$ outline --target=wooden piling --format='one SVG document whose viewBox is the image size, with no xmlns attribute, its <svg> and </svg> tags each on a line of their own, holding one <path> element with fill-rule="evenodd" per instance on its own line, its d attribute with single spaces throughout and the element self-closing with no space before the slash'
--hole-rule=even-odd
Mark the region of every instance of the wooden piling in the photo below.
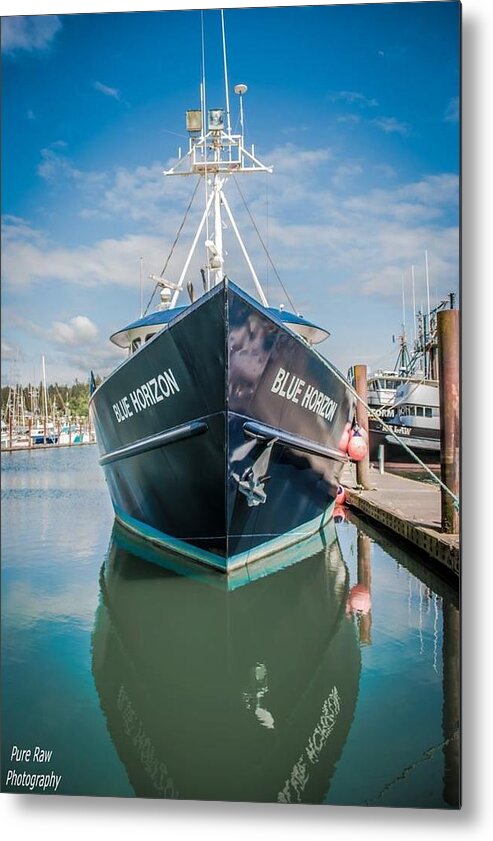
<svg viewBox="0 0 493 841">
<path fill-rule="evenodd" d="M 453 808 L 460 808 L 460 729 L 461 712 L 460 703 L 461 693 L 460 670 L 460 623 L 459 610 L 451 603 L 443 602 L 443 621 L 442 654 L 443 668 L 443 699 L 442 716 L 444 769 L 443 776 L 443 795 L 447 804 Z"/>
<path fill-rule="evenodd" d="M 354 376 L 355 390 L 364 403 L 368 403 L 367 365 L 358 364 L 354 366 Z M 366 455 L 361 461 L 356 463 L 356 469 L 357 483 L 365 489 L 370 489 L 369 466 L 369 446 Z M 358 399 L 356 406 L 356 419 L 359 426 L 366 431 L 368 442 L 369 438 L 368 412 L 365 405 Z"/>
<path fill-rule="evenodd" d="M 459 446 L 460 442 L 459 419 L 460 395 L 459 330 L 459 311 L 454 308 L 437 313 L 439 372 L 441 442 L 441 480 L 456 497 L 459 497 L 460 475 Z M 442 529 L 445 533 L 454 534 L 459 533 L 459 513 L 450 494 L 443 489 L 441 495 Z"/>
<path fill-rule="evenodd" d="M 372 617 L 371 614 L 371 540 L 366 534 L 358 531 L 357 542 L 357 567 L 358 585 L 362 594 L 366 595 L 368 601 L 368 605 L 367 609 L 361 611 L 359 619 L 359 636 L 361 645 L 370 645 L 372 641 L 371 636 Z"/>
</svg>

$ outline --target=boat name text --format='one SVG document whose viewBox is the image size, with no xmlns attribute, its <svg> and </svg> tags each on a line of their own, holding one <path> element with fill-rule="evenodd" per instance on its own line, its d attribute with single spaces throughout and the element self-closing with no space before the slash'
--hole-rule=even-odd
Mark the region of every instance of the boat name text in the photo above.
<svg viewBox="0 0 493 841">
<path fill-rule="evenodd" d="M 338 407 L 338 403 L 329 396 L 320 391 L 297 376 L 280 367 L 271 387 L 271 392 L 278 395 L 311 411 L 331 422 Z"/>
<path fill-rule="evenodd" d="M 122 423 L 133 415 L 146 409 L 158 403 L 180 391 L 177 381 L 173 373 L 171 368 L 161 373 L 157 376 L 145 382 L 113 404 L 113 410 L 118 423 Z"/>
</svg>

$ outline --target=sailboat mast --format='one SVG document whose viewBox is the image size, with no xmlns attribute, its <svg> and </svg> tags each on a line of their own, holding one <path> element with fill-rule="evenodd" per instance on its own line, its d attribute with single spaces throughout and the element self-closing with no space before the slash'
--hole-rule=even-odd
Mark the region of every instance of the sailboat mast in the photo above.
<svg viewBox="0 0 493 841">
<path fill-rule="evenodd" d="M 403 324 L 403 329 L 404 339 L 406 339 L 406 319 L 405 300 L 404 277 L 404 273 L 402 273 L 402 279 L 401 277 L 402 285 L 402 302 Z"/>
<path fill-rule="evenodd" d="M 414 345 L 416 345 L 416 337 L 417 339 L 416 330 L 416 312 L 415 289 L 415 283 L 414 268 L 413 264 L 411 268 L 412 276 L 412 286 L 413 308 L 413 316 L 414 338 Z"/>
<path fill-rule="evenodd" d="M 45 362 L 45 358 L 43 354 L 42 359 L 42 369 L 43 389 L 45 409 L 45 415 L 46 423 L 48 420 L 48 407 L 47 394 L 46 379 Z"/>
<path fill-rule="evenodd" d="M 427 299 L 428 323 L 428 333 L 431 334 L 430 315 L 430 295 L 429 282 L 428 259 L 428 253 L 425 249 L 425 269 L 426 277 Z"/>
</svg>

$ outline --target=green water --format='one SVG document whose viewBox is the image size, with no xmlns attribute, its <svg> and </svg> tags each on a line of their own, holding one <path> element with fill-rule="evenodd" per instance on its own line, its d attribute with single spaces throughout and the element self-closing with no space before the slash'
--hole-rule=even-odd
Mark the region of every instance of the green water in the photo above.
<svg viewBox="0 0 493 841">
<path fill-rule="evenodd" d="M 448 808 L 458 806 L 458 618 L 456 590 L 362 522 L 344 520 L 329 534 L 324 548 L 297 563 L 242 586 L 230 586 L 217 574 L 185 575 L 149 564 L 149 550 L 116 527 L 95 447 L 3 455 L 2 461 L 2 791 L 19 791 L 76 794 Z M 51 753 L 44 762 L 33 760 L 35 747 Z M 32 750 L 30 758 L 18 759 L 21 749 Z"/>
</svg>

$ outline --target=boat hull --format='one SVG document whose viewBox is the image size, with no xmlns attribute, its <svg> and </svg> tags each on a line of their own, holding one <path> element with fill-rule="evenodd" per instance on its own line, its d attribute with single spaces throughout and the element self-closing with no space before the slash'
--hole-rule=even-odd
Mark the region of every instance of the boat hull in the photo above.
<svg viewBox="0 0 493 841">
<path fill-rule="evenodd" d="M 182 313 L 114 371 L 92 395 L 91 410 L 104 469 L 116 517 L 130 529 L 156 543 L 167 546 L 226 571 L 249 562 L 310 535 L 322 527 L 330 516 L 344 459 L 336 447 L 353 408 L 351 393 L 313 348 L 231 283 L 214 289 Z"/>
<path fill-rule="evenodd" d="M 398 441 L 402 440 L 425 464 L 440 464 L 440 429 L 416 428 L 408 426 L 390 424 L 388 420 L 386 422 L 391 428 L 399 440 L 398 440 L 386 430 L 379 426 L 378 422 L 370 420 L 369 425 L 370 453 L 370 460 L 374 461 L 378 460 L 379 447 L 383 444 L 385 461 L 396 463 L 411 463 L 415 461 L 412 456 Z"/>
</svg>

